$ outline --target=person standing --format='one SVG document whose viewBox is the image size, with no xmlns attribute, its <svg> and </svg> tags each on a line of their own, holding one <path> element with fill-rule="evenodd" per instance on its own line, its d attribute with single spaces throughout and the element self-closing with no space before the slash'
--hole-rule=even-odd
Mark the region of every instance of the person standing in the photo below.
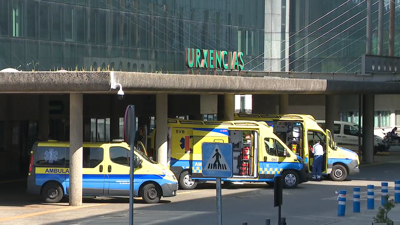
<svg viewBox="0 0 400 225">
<path fill-rule="evenodd" d="M 312 151 L 314 155 L 313 168 L 313 174 L 312 179 L 315 180 L 320 181 L 321 179 L 322 168 L 324 151 L 322 144 L 321 146 L 319 139 L 316 144 L 313 147 Z"/>
</svg>

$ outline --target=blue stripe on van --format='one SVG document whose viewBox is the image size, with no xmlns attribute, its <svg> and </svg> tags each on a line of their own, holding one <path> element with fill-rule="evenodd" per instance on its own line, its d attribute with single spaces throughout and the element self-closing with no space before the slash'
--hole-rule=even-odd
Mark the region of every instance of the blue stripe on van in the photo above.
<svg viewBox="0 0 400 225">
<path fill-rule="evenodd" d="M 206 128 L 193 128 L 193 130 L 202 131 L 207 131 L 219 133 L 226 135 L 229 135 L 229 130 L 227 129 L 222 129 Z"/>
<path fill-rule="evenodd" d="M 194 167 L 195 167 L 202 164 L 202 161 L 200 160 L 180 160 L 173 158 L 171 158 L 171 162 L 170 163 L 171 167 L 182 167 L 184 169 L 188 169 Z"/>
<path fill-rule="evenodd" d="M 130 178 L 130 174 L 111 174 L 107 175 L 103 174 L 84 174 L 82 178 L 82 188 L 96 188 L 115 189 L 120 190 L 129 189 Z M 41 186 L 48 181 L 52 180 L 60 182 L 63 186 L 65 194 L 67 192 L 66 188 L 69 187 L 69 175 L 61 174 L 36 174 L 35 184 Z M 164 180 L 165 175 L 157 175 L 135 174 L 134 179 L 135 189 L 138 189 L 140 185 L 144 182 L 149 181 L 153 181 L 157 183 L 161 186 L 167 183 L 173 183 L 175 182 L 165 179 Z"/>
<path fill-rule="evenodd" d="M 328 164 L 332 164 L 340 162 L 341 163 L 345 164 L 345 165 L 349 164 L 352 160 L 353 159 L 343 158 L 328 158 Z"/>
</svg>

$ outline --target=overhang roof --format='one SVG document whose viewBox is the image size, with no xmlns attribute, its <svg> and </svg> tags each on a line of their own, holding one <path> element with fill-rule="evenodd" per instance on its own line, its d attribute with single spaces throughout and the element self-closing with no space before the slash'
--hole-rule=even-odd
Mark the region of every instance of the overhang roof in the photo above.
<svg viewBox="0 0 400 225">
<path fill-rule="evenodd" d="M 221 94 L 225 93 L 244 94 L 280 94 L 284 93 L 299 94 L 400 94 L 400 83 L 393 80 L 385 81 L 372 81 L 319 79 L 297 78 L 263 77 L 251 77 L 231 75 L 230 76 L 214 75 L 194 75 L 172 74 L 129 72 L 47 72 L 42 72 L 0 72 L 0 93 L 109 93 L 113 93 L 117 91 L 111 90 L 111 80 L 121 84 L 125 93 L 154 93 L 189 94 Z"/>
</svg>

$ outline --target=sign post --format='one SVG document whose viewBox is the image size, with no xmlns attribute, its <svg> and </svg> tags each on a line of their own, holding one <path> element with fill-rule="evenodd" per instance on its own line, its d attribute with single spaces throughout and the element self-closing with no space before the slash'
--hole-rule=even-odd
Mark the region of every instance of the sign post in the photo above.
<svg viewBox="0 0 400 225">
<path fill-rule="evenodd" d="M 221 178 L 227 178 L 232 177 L 232 144 L 228 143 L 202 143 L 202 173 L 204 177 L 211 177 L 216 178 L 216 195 L 217 205 L 216 203 L 217 211 L 217 224 L 222 225 L 222 206 L 221 183 Z"/>
<path fill-rule="evenodd" d="M 281 215 L 281 207 L 283 199 L 282 200 L 283 190 L 282 192 L 283 187 L 282 182 L 282 177 L 280 176 L 278 176 L 274 178 L 274 207 L 278 207 L 278 223 L 279 225 L 283 225 Z"/>
<path fill-rule="evenodd" d="M 129 217 L 129 225 L 133 225 L 133 221 L 134 199 L 135 196 L 134 191 L 134 145 L 136 130 L 135 105 L 128 105 L 125 112 L 124 121 L 124 139 L 130 146 L 130 184 Z"/>
</svg>

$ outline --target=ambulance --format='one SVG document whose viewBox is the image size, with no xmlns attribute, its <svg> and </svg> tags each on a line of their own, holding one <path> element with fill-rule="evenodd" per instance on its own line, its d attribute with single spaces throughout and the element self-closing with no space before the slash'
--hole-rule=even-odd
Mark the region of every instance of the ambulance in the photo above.
<svg viewBox="0 0 400 225">
<path fill-rule="evenodd" d="M 332 137 L 331 132 L 327 129 L 324 131 L 318 124 L 312 115 L 294 114 L 283 114 L 279 115 L 271 114 L 235 114 L 235 120 L 241 120 L 264 121 L 272 128 L 274 133 L 294 152 L 303 159 L 307 165 L 309 173 L 312 173 L 313 156 L 312 147 L 318 140 L 324 147 L 323 174 L 335 181 L 343 181 L 350 175 L 359 173 L 359 164 L 360 164 L 358 155 L 353 151 L 337 146 Z"/>
<path fill-rule="evenodd" d="M 130 196 L 130 148 L 128 144 L 120 141 L 108 143 L 83 143 L 83 163 L 82 192 L 83 196 Z M 29 172 L 27 182 L 27 189 L 28 193 L 40 195 L 45 202 L 56 203 L 62 200 L 64 196 L 68 196 L 70 192 L 69 163 L 69 142 L 48 141 L 46 142 L 37 142 L 33 145 L 31 153 Z M 147 203 L 158 203 L 162 197 L 171 197 L 177 195 L 178 184 L 175 176 L 168 168 L 161 165 L 151 159 L 147 156 L 143 145 L 139 142 L 135 150 L 134 161 L 134 190 L 135 196 L 140 197 Z"/>
<path fill-rule="evenodd" d="M 223 178 L 222 181 L 227 182 L 265 182 L 272 185 L 274 181 L 274 177 L 279 176 L 283 177 L 283 186 L 286 188 L 295 188 L 301 183 L 308 181 L 307 168 L 302 159 L 294 154 L 272 131 L 265 122 L 245 121 L 197 121 L 174 119 L 168 119 L 168 126 L 169 130 L 168 139 L 168 159 L 171 170 L 178 179 L 179 184 L 182 189 L 194 189 L 199 182 L 203 182 L 215 180 L 215 178 L 204 177 L 202 173 L 202 143 L 230 143 L 232 146 L 232 155 L 233 163 L 231 168 L 233 177 L 229 178 Z"/>
</svg>

